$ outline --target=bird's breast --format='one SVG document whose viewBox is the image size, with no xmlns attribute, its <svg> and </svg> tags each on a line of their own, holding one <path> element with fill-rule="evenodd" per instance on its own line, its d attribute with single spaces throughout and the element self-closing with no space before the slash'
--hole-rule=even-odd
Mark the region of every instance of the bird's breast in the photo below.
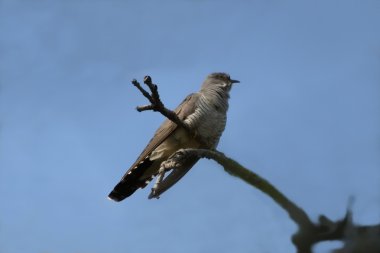
<svg viewBox="0 0 380 253">
<path fill-rule="evenodd" d="M 197 104 L 194 112 L 185 119 L 185 123 L 193 130 L 198 138 L 205 144 L 205 148 L 215 148 L 217 145 L 226 125 L 226 114 L 228 107 L 227 101 L 221 101 L 216 98 L 212 99 L 204 96 L 201 96 Z"/>
</svg>

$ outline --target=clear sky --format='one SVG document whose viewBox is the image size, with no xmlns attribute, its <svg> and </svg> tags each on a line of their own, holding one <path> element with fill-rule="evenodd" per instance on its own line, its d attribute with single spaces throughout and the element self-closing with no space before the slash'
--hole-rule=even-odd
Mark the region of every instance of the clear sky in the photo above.
<svg viewBox="0 0 380 253">
<path fill-rule="evenodd" d="M 326 0 L 316 1 L 242 0 L 238 1 L 188 0 L 169 1 L 75 0 L 0 0 L 0 253 L 29 253 L 216 252 L 294 252 L 290 237 L 296 228 L 283 211 L 262 193 L 228 175 L 212 161 L 201 161 L 178 184 L 163 195 L 160 200 L 147 200 L 151 185 L 121 203 L 110 202 L 106 197 L 128 167 L 133 163 L 163 119 L 161 115 L 152 112 L 138 113 L 134 108 L 147 102 L 129 82 L 134 78 L 141 79 L 148 73 L 158 85 L 162 98 L 169 108 L 175 108 L 188 93 L 197 91 L 206 75 L 215 71 L 224 71 L 240 81 L 232 90 L 227 126 L 218 149 L 268 179 L 309 213 L 314 220 L 321 212 L 334 220 L 343 217 L 350 195 L 355 197 L 354 220 L 362 225 L 380 222 L 380 0 Z M 317 248 L 317 252 L 327 252 L 326 246 Z"/>
</svg>

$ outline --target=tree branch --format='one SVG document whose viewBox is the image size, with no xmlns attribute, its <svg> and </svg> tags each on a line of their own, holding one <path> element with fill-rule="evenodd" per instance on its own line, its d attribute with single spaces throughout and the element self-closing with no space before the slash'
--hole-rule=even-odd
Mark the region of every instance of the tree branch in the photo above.
<svg viewBox="0 0 380 253">
<path fill-rule="evenodd" d="M 175 112 L 170 110 L 165 107 L 160 98 L 158 91 L 158 87 L 157 85 L 152 83 L 152 80 L 150 76 L 145 76 L 144 79 L 144 84 L 147 85 L 150 90 L 150 93 L 144 89 L 136 79 L 132 79 L 132 84 L 141 92 L 143 96 L 147 98 L 151 104 L 142 106 L 137 106 L 136 109 L 140 112 L 150 110 L 157 111 L 159 112 L 167 118 L 179 126 L 180 126 L 189 131 L 190 131 L 189 127 L 181 120 L 180 120 Z"/>
<path fill-rule="evenodd" d="M 271 198 L 287 212 L 290 217 L 298 226 L 298 231 L 292 237 L 292 242 L 296 247 L 298 253 L 311 253 L 314 245 L 322 241 L 339 240 L 346 240 L 346 235 L 348 230 L 352 231 L 356 231 L 356 235 L 361 233 L 357 232 L 364 229 L 361 227 L 353 227 L 351 220 L 352 214 L 349 208 L 345 217 L 341 220 L 334 222 L 322 215 L 319 217 L 319 223 L 313 223 L 305 211 L 289 199 L 269 182 L 255 173 L 247 169 L 232 159 L 227 157 L 222 153 L 216 150 L 200 149 L 182 149 L 176 152 L 163 163 L 157 181 L 152 190 L 151 197 L 154 192 L 160 192 L 160 184 L 163 179 L 164 173 L 172 169 L 177 170 L 188 160 L 196 158 L 205 158 L 214 160 L 222 166 L 227 173 L 240 179 L 261 191 Z M 366 231 L 372 231 L 376 238 L 380 239 L 380 225 L 366 227 Z M 375 249 L 380 250 L 380 240 L 378 244 Z M 370 244 L 373 246 L 376 239 Z M 336 253 L 341 253 L 344 251 L 336 251 Z M 368 251 L 356 251 L 359 253 Z M 152 197 L 159 197 L 157 194 Z M 346 251 L 349 252 L 357 252 L 355 251 Z"/>
</svg>

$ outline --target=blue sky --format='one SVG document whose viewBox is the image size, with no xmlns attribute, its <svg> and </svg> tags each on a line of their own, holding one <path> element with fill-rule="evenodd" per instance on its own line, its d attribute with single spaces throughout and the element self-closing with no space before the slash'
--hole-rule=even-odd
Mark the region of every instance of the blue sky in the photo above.
<svg viewBox="0 0 380 253">
<path fill-rule="evenodd" d="M 120 204 L 112 202 L 105 197 L 144 147 L 164 117 L 153 112 L 137 113 L 134 108 L 147 102 L 130 84 L 132 78 L 142 79 L 147 73 L 158 83 L 162 98 L 169 108 L 175 108 L 188 93 L 197 91 L 206 75 L 215 71 L 224 71 L 242 82 L 232 90 L 227 126 L 218 149 L 266 178 L 307 211 L 314 220 L 321 212 L 334 220 L 343 217 L 350 195 L 355 197 L 354 220 L 362 225 L 380 222 L 380 41 L 380 0 L 350 1 L 242 1 L 127 1 L 113 0 L 47 1 L 1 0 L 0 5 L 0 161 L 0 251 L 8 253 L 30 252 L 35 253 L 174 252 L 290 252 L 294 250 L 289 238 L 296 228 L 283 211 L 264 195 L 225 173 L 213 161 L 201 161 L 174 187 L 164 194 L 160 200 L 147 200 L 151 185 Z M 327 247 L 320 246 L 316 252 L 327 252 Z"/>
</svg>

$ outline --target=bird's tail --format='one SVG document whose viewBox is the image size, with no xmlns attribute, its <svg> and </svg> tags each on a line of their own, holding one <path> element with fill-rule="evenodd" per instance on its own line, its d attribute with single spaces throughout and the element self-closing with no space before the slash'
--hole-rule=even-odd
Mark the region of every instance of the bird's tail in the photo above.
<svg viewBox="0 0 380 253">
<path fill-rule="evenodd" d="M 152 180 L 155 175 L 154 173 L 158 171 L 158 167 L 160 163 L 157 161 L 152 161 L 148 158 L 144 159 L 138 166 L 129 170 L 121 180 L 114 188 L 108 196 L 109 199 L 119 202 L 132 195 L 138 188 L 143 188 Z"/>
</svg>

